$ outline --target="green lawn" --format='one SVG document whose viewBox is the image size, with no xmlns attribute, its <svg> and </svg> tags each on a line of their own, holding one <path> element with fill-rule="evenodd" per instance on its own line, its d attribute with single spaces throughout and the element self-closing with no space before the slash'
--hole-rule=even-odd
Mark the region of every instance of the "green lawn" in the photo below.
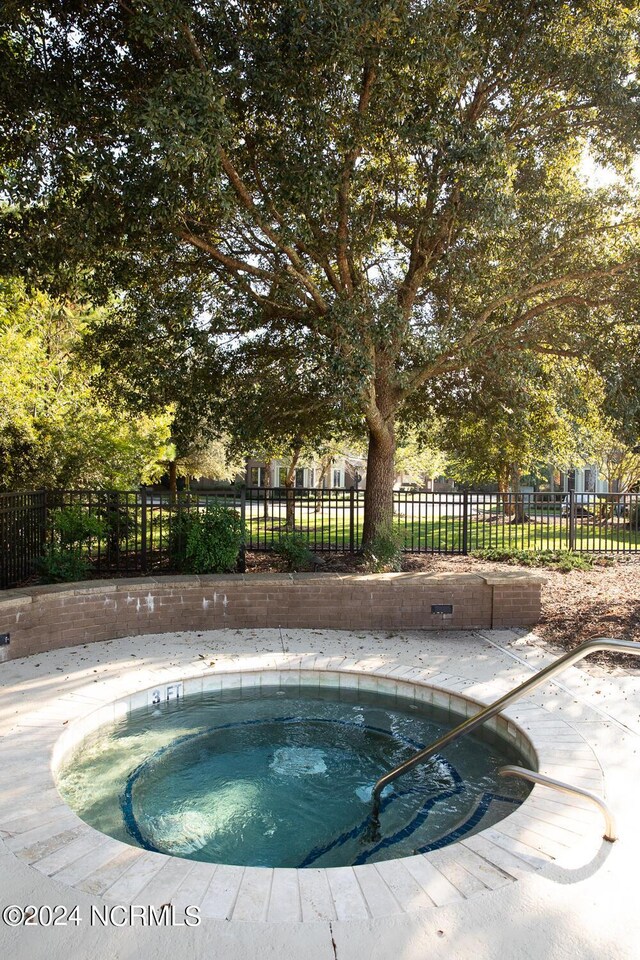
<svg viewBox="0 0 640 960">
<path fill-rule="evenodd" d="M 568 521 L 557 512 L 534 514 L 528 522 L 515 524 L 494 506 L 491 513 L 471 513 L 465 531 L 461 514 L 418 511 L 411 507 L 406 514 L 395 516 L 394 525 L 401 535 L 407 551 L 421 552 L 462 553 L 465 539 L 467 552 L 492 549 L 514 551 L 569 550 Z M 360 505 L 354 511 L 352 528 L 348 501 L 336 500 L 316 513 L 313 502 L 297 501 L 295 507 L 295 530 L 306 537 L 312 550 L 347 552 L 361 545 L 364 511 Z M 640 530 L 629 530 L 623 518 L 608 523 L 592 518 L 577 517 L 576 522 L 574 548 L 577 552 L 594 553 L 640 552 Z M 247 550 L 270 550 L 287 529 L 285 503 L 270 503 L 270 517 L 265 519 L 263 505 L 248 500 L 246 510 Z M 138 518 L 128 526 L 127 536 L 120 541 L 121 556 L 107 557 L 106 542 L 94 540 L 84 548 L 104 568 L 133 569 L 142 564 L 142 529 Z M 166 563 L 170 529 L 176 514 L 167 504 L 152 506 L 148 511 L 146 535 L 147 563 L 153 567 Z"/>
<path fill-rule="evenodd" d="M 526 523 L 514 524 L 501 515 L 489 520 L 477 515 L 469 518 L 466 534 L 467 551 L 495 548 L 518 550 L 565 550 L 569 548 L 568 521 L 556 515 L 534 517 Z M 394 525 L 404 537 L 405 548 L 412 551 L 462 552 L 464 533 L 462 516 L 433 515 L 428 518 L 396 517 Z M 295 529 L 307 537 L 312 548 L 349 549 L 351 541 L 348 511 L 340 509 L 315 513 L 304 508 L 295 510 Z M 628 530 L 623 520 L 606 523 L 590 519 L 576 518 L 574 550 L 594 552 L 614 552 L 640 549 L 640 530 Z M 266 549 L 285 532 L 285 513 L 276 509 L 268 520 L 258 514 L 247 515 L 250 549 Z M 357 549 L 361 541 L 363 512 L 359 510 L 354 513 L 353 544 Z"/>
</svg>

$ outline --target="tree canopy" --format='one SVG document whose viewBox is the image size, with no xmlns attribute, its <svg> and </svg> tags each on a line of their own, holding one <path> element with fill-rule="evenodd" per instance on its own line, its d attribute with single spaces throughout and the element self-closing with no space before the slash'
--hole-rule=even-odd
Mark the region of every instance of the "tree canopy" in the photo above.
<svg viewBox="0 0 640 960">
<path fill-rule="evenodd" d="M 113 396 L 109 404 L 98 395 L 92 383 L 97 364 L 81 360 L 80 349 L 84 332 L 94 319 L 93 312 L 79 305 L 63 304 L 42 293 L 27 295 L 21 282 L 0 280 L 0 490 L 8 490 L 63 486 L 107 486 L 125 488 L 153 479 L 161 472 L 158 462 L 167 456 L 171 416 L 168 411 L 131 416 L 131 411 Z"/>
<path fill-rule="evenodd" d="M 438 414 L 430 434 L 432 442 L 438 445 L 447 456 L 447 472 L 454 479 L 467 486 L 496 484 L 501 492 L 511 489 L 517 492 L 522 474 L 544 476 L 550 466 L 563 469 L 596 462 L 596 438 L 604 435 L 602 408 L 604 389 L 601 381 L 585 361 L 520 353 L 517 364 L 512 360 L 507 364 L 499 356 L 485 363 L 472 381 L 460 375 L 450 375 L 434 402 Z"/>
<path fill-rule="evenodd" d="M 194 316 L 206 318 L 210 337 L 232 336 L 249 349 L 256 335 L 273 344 L 303 339 L 310 354 L 326 357 L 326 379 L 337 386 L 370 435 L 364 541 L 391 520 L 397 418 L 427 400 L 430 386 L 452 372 L 467 373 L 496 353 L 505 359 L 527 349 L 551 356 L 586 352 L 638 315 L 638 214 L 636 193 L 622 180 L 609 189 L 592 189 L 579 171 L 584 151 L 624 172 L 639 143 L 638 3 L 480 0 L 315 0 L 190 2 L 183 0 L 9 3 L 3 9 L 2 164 L 7 202 L 2 221 L 5 268 L 58 285 L 81 282 L 96 295 L 117 288 L 138 288 L 159 300 L 177 288 L 193 298 Z"/>
</svg>

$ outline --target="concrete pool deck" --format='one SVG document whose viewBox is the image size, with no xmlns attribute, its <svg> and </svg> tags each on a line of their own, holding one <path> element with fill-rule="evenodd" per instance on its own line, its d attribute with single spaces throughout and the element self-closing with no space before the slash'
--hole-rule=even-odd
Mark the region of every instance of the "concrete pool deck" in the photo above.
<svg viewBox="0 0 640 960">
<path fill-rule="evenodd" d="M 385 888 L 369 883 L 333 893 L 333 917 L 303 922 L 279 919 L 276 910 L 262 920 L 204 918 L 199 927 L 90 926 L 90 907 L 106 903 L 93 881 L 70 887 L 69 877 L 81 877 L 80 860 L 92 857 L 101 835 L 84 840 L 73 832 L 73 819 L 36 825 L 49 783 L 50 773 L 39 766 L 36 747 L 46 729 L 50 743 L 84 709 L 182 676 L 185 667 L 207 673 L 237 670 L 273 659 L 329 658 L 402 675 L 406 668 L 438 686 L 490 701 L 554 659 L 522 631 L 379 632 L 318 630 L 261 630 L 241 629 L 129 638 L 58 650 L 0 664 L 0 810 L 4 824 L 0 846 L 0 905 L 79 905 L 80 926 L 10 928 L 0 920 L 0 949 L 5 957 L 152 957 L 159 953 L 180 957 L 238 958 L 269 957 L 338 960 L 446 957 L 461 960 L 576 957 L 623 960 L 640 957 L 640 919 L 635 892 L 640 846 L 636 797 L 640 786 L 640 673 L 573 667 L 512 708 L 515 720 L 526 730 L 528 713 L 543 717 L 548 743 L 574 763 L 574 774 L 598 793 L 602 787 L 617 820 L 619 842 L 603 843 L 599 812 L 538 786 L 534 792 L 536 805 L 525 828 L 522 813 L 502 821 L 494 836 L 461 844 L 459 861 L 434 858 L 442 877 L 440 891 L 408 910 L 398 887 L 409 884 L 402 863 Z M 138 867 L 123 881 L 126 865 L 113 875 L 119 902 L 170 902 L 176 886 L 161 887 L 154 867 L 146 881 Z M 277 904 L 302 893 L 285 883 Z M 25 859 L 15 855 L 31 842 L 34 853 Z M 85 880 L 91 881 L 109 861 L 107 856 Z M 66 842 L 45 846 L 68 831 Z M 204 902 L 206 891 L 201 889 L 192 902 Z M 550 811 L 545 824 L 540 811 Z"/>
</svg>

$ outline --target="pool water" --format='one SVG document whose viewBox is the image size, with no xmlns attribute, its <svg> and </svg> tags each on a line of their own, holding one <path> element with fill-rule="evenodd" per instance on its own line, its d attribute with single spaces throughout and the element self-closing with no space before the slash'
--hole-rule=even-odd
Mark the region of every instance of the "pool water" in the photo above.
<svg viewBox="0 0 640 960">
<path fill-rule="evenodd" d="M 303 868 L 354 865 L 428 852 L 483 829 L 512 812 L 530 791 L 526 784 L 497 777 L 497 770 L 506 763 L 523 762 L 515 747 L 488 731 L 466 737 L 386 787 L 381 798 L 380 835 L 374 839 L 369 828 L 372 786 L 377 779 L 464 718 L 419 701 L 336 687 L 316 686 L 261 686 L 204 694 L 132 711 L 122 721 L 100 729 L 83 741 L 58 772 L 58 786 L 66 802 L 89 824 L 112 837 L 146 849 L 195 860 L 238 865 Z"/>
</svg>

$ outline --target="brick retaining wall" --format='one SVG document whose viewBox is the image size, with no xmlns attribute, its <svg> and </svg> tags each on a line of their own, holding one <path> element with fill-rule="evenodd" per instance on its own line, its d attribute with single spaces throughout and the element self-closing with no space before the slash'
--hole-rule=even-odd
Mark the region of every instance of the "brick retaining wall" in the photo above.
<svg viewBox="0 0 640 960">
<path fill-rule="evenodd" d="M 443 573 L 409 573 L 370 575 L 311 574 L 153 577 L 34 587 L 0 593 L 0 634 L 10 634 L 10 645 L 0 645 L 0 660 L 8 660 L 61 647 L 142 634 L 225 628 L 263 628 L 267 627 L 357 629 L 466 629 L 533 625 L 539 619 L 541 579 L 525 570 L 490 575 Z M 432 612 L 432 605 L 452 605 L 452 613 Z"/>
</svg>

